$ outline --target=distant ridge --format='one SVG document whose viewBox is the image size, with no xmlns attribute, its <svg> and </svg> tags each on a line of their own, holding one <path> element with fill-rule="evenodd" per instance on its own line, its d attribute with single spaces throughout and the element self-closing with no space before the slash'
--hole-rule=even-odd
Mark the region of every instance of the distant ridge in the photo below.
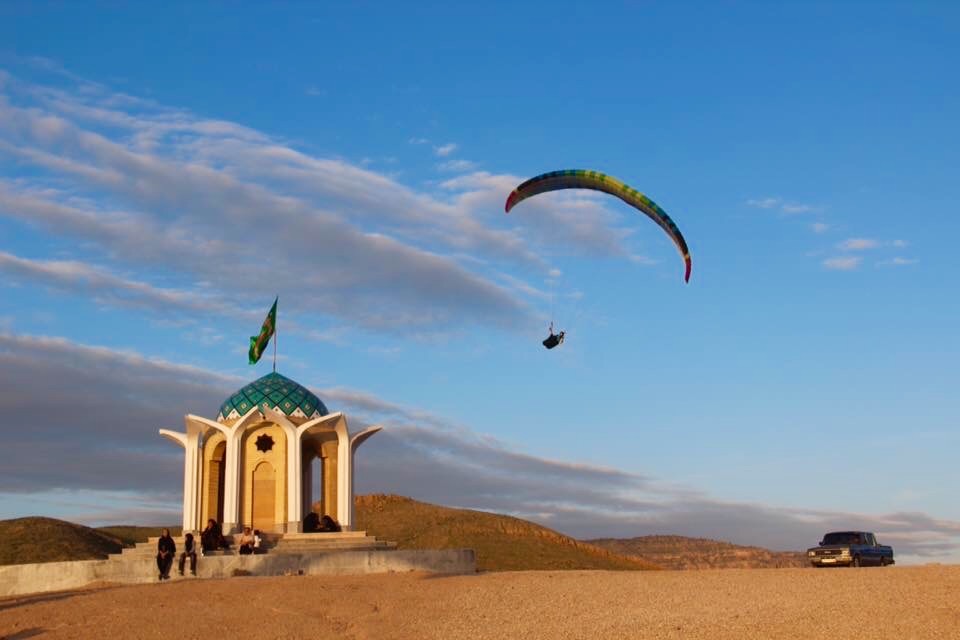
<svg viewBox="0 0 960 640">
<path fill-rule="evenodd" d="M 401 549 L 473 548 L 476 552 L 478 569 L 486 571 L 591 569 L 622 570 L 652 570 L 660 567 L 644 559 L 627 556 L 583 542 L 536 524 L 514 517 L 478 511 L 445 507 L 416 501 L 403 496 L 378 494 L 359 496 L 355 499 L 355 526 L 383 539 L 395 541 Z"/>
<path fill-rule="evenodd" d="M 642 558 L 668 569 L 761 568 L 808 567 L 804 552 L 774 551 L 758 547 L 743 546 L 715 540 L 668 535 L 652 535 L 625 539 L 593 539 L 586 542 L 621 554 Z"/>
</svg>

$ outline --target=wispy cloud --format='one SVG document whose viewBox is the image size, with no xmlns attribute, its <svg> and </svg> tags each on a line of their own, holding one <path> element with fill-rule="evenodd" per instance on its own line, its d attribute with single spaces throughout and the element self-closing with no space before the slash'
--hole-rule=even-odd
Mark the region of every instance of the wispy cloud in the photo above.
<svg viewBox="0 0 960 640">
<path fill-rule="evenodd" d="M 442 157 L 448 157 L 457 150 L 458 146 L 456 143 L 449 143 L 441 145 L 434 147 L 434 152 L 437 156 Z"/>
<path fill-rule="evenodd" d="M 464 172 L 476 170 L 476 164 L 471 161 L 463 159 L 455 159 L 440 163 L 438 167 L 441 171 L 454 172 Z"/>
<path fill-rule="evenodd" d="M 205 295 L 183 290 L 158 288 L 144 282 L 127 279 L 112 273 L 106 269 L 76 261 L 47 261 L 26 259 L 0 250 L 0 273 L 6 274 L 9 283 L 19 279 L 30 283 L 79 292 L 84 292 L 108 304 L 137 308 L 149 308 L 155 311 L 189 311 L 195 313 L 226 315 L 245 315 L 254 320 L 256 315 L 249 315 L 219 296 Z"/>
<path fill-rule="evenodd" d="M 816 222 L 811 225 L 811 229 L 814 233 L 818 234 L 822 234 L 830 229 L 830 225 L 826 223 L 820 222 Z"/>
<path fill-rule="evenodd" d="M 762 198 L 747 199 L 746 204 L 752 207 L 768 210 L 775 210 L 785 214 L 797 214 L 822 211 L 822 207 L 790 201 L 786 201 L 779 197 L 762 197 Z"/>
<path fill-rule="evenodd" d="M 903 240 L 899 239 L 891 241 L 884 241 L 872 238 L 850 238 L 838 244 L 836 247 L 844 251 L 865 251 L 869 250 L 894 248 L 899 249 L 906 248 L 909 243 Z"/>
<path fill-rule="evenodd" d="M 530 314 L 528 302 L 498 285 L 493 277 L 457 257 L 467 250 L 540 269 L 544 263 L 522 239 L 479 223 L 467 200 L 454 202 L 412 190 L 381 174 L 339 160 L 310 157 L 247 128 L 230 123 L 200 119 L 182 111 L 141 104 L 129 111 L 116 107 L 113 94 L 94 89 L 79 93 L 15 83 L 13 94 L 0 102 L 0 152 L 47 173 L 17 180 L 0 180 L 0 214 L 42 227 L 49 233 L 82 239 L 107 261 L 118 261 L 132 274 L 154 264 L 168 268 L 185 280 L 210 282 L 226 295 L 241 281 L 249 292 L 273 293 L 280 273 L 303 272 L 305 281 L 291 282 L 288 298 L 307 309 L 372 330 L 402 330 L 405 323 L 440 332 L 461 322 L 492 322 L 494 326 L 522 326 Z M 286 247 L 265 266 L 261 261 L 242 259 L 254 228 L 259 243 Z M 65 278 L 65 265 L 33 265 L 32 274 Z M 123 210 L 106 210 L 101 202 L 123 203 Z M 305 284 L 319 295 L 299 296 Z M 317 251 L 318 242 L 337 251 Z M 97 280 L 89 270 L 85 282 Z"/>
<path fill-rule="evenodd" d="M 882 261 L 877 264 L 880 266 L 906 266 L 916 264 L 920 261 L 918 259 L 914 259 L 897 256 L 890 259 Z"/>
<path fill-rule="evenodd" d="M 629 226 L 600 199 L 587 194 L 548 194 L 524 203 L 524 209 L 509 218 L 501 214 L 504 197 L 522 177 L 474 172 L 421 191 L 359 164 L 306 154 L 261 132 L 231 122 L 207 119 L 88 83 L 79 88 L 28 84 L 9 76 L 0 95 L 0 154 L 32 170 L 0 180 L 0 214 L 75 242 L 86 254 L 65 260 L 97 269 L 101 282 L 108 273 L 145 287 L 137 299 L 146 301 L 169 287 L 154 285 L 149 274 L 161 269 L 183 283 L 202 281 L 226 299 L 235 296 L 240 282 L 246 296 L 272 297 L 275 292 L 295 303 L 297 311 L 321 316 L 324 321 L 378 331 L 446 332 L 474 322 L 513 330 L 531 323 L 536 315 L 522 288 L 503 288 L 502 272 L 519 270 L 537 278 L 551 267 L 544 257 L 559 245 L 580 254 L 631 257 Z M 266 264 L 251 257 L 248 250 L 254 228 L 259 245 L 285 247 Z M 58 275 L 40 261 L 30 267 L 34 277 L 64 278 L 62 264 Z M 474 171 L 469 161 L 448 159 L 442 167 L 455 172 Z M 184 287 L 183 299 L 210 294 Z M 454 152 L 454 142 L 436 147 L 441 156 Z M 299 283 L 281 276 L 295 271 L 304 275 Z M 426 138 L 410 138 L 411 144 L 430 144 Z M 85 287 L 97 280 L 90 271 Z M 316 295 L 299 295 L 306 286 Z"/>
<path fill-rule="evenodd" d="M 311 96 L 321 96 L 326 95 L 326 92 L 318 87 L 312 85 L 305 88 L 305 94 Z"/>
<path fill-rule="evenodd" d="M 838 248 L 848 251 L 857 251 L 874 249 L 880 247 L 881 243 L 875 239 L 865 238 L 851 238 L 844 241 L 838 245 Z"/>
<path fill-rule="evenodd" d="M 835 270 L 847 271 L 854 270 L 862 263 L 862 257 L 858 256 L 844 256 L 840 257 L 834 257 L 825 259 L 821 262 L 826 269 Z"/>
<path fill-rule="evenodd" d="M 766 198 L 750 199 L 747 200 L 747 204 L 750 206 L 763 209 L 772 209 L 778 207 L 782 201 L 779 198 L 767 197 Z"/>
<path fill-rule="evenodd" d="M 931 559 L 960 552 L 960 523 L 935 519 L 919 512 L 872 515 L 798 509 L 719 500 L 696 488 L 676 486 L 650 475 L 572 461 L 552 459 L 525 452 L 431 412 L 392 402 L 361 390 L 337 387 L 315 390 L 331 409 L 347 411 L 353 430 L 374 422 L 385 425 L 384 431 L 366 443 L 357 455 L 357 491 L 397 493 L 440 504 L 505 513 L 531 519 L 580 538 L 668 533 L 715 538 L 779 549 L 804 549 L 825 530 L 854 526 L 875 531 L 896 545 L 898 553 Z M 28 430 L 13 430 L 4 437 L 6 464 L 0 467 L 2 517 L 64 514 L 40 511 L 58 494 L 74 503 L 88 503 L 74 519 L 100 523 L 132 517 L 163 525 L 179 518 L 179 491 L 171 489 L 182 476 L 182 451 L 158 437 L 158 427 L 178 429 L 186 412 L 213 417 L 222 399 L 249 380 L 127 352 L 75 343 L 65 339 L 0 333 L 0 413 L 27 416 L 43 406 L 44 418 Z M 42 444 L 46 464 L 37 466 L 34 456 Z M 30 504 L 31 512 L 11 511 L 12 504 Z M 21 384 L 23 380 L 44 380 L 44 385 Z"/>
</svg>

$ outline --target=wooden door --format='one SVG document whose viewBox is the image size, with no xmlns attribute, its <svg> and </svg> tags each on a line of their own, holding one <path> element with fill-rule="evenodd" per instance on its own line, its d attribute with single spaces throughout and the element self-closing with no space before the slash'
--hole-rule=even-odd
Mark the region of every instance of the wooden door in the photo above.
<svg viewBox="0 0 960 640">
<path fill-rule="evenodd" d="M 252 528 L 257 529 L 271 531 L 276 527 L 276 481 L 273 466 L 267 462 L 262 462 L 254 469 L 252 491 L 253 496 L 252 515 Z"/>
</svg>

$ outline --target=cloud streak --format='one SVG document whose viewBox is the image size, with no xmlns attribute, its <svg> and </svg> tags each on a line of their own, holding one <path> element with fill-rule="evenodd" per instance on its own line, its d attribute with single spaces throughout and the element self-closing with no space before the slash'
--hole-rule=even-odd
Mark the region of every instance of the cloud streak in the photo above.
<svg viewBox="0 0 960 640">
<path fill-rule="evenodd" d="M 901 266 L 907 266 L 916 264 L 920 261 L 917 259 L 907 258 L 899 256 L 896 256 L 890 259 L 882 261 L 877 264 L 880 266 L 892 266 L 896 267 Z"/>
<path fill-rule="evenodd" d="M 847 251 L 858 251 L 874 249 L 881 246 L 880 242 L 874 239 L 866 238 L 851 238 L 846 240 L 838 245 L 838 248 Z"/>
<path fill-rule="evenodd" d="M 552 267 L 544 256 L 560 245 L 581 254 L 637 258 L 627 244 L 631 233 L 601 201 L 588 195 L 551 195 L 525 204 L 524 215 L 502 216 L 502 200 L 520 177 L 475 172 L 443 182 L 432 190 L 416 190 L 368 168 L 339 159 L 312 156 L 256 130 L 114 92 L 61 71 L 67 87 L 30 84 L 8 74 L 0 88 L 0 155 L 28 169 L 0 180 L 0 216 L 73 242 L 73 254 L 57 261 L 24 258 L 5 246 L 6 269 L 51 285 L 81 282 L 81 290 L 98 290 L 106 304 L 144 305 L 168 295 L 184 306 L 209 306 L 206 297 L 266 299 L 279 292 L 293 311 L 336 324 L 378 332 L 448 333 L 477 324 L 518 331 L 534 324 L 540 299 L 528 283 L 508 287 L 504 282 L 539 281 Z M 472 162 L 448 158 L 457 150 L 455 142 L 433 146 L 444 171 L 473 171 Z M 176 290 L 152 282 L 158 267 L 181 283 Z M 127 298 L 106 295 L 111 277 Z M 410 138 L 411 145 L 430 144 L 426 138 Z M 195 289 L 194 282 L 208 283 L 204 290 Z M 270 260 L 258 258 L 269 247 Z"/>
<path fill-rule="evenodd" d="M 822 211 L 822 207 L 785 200 L 779 197 L 763 197 L 749 199 L 745 202 L 748 206 L 760 209 L 778 211 L 785 214 L 801 214 Z"/>
<path fill-rule="evenodd" d="M 496 232 L 468 223 L 466 215 L 449 216 L 452 206 L 401 186 L 378 174 L 337 161 L 312 159 L 267 141 L 265 137 L 230 123 L 203 121 L 162 110 L 152 118 L 87 105 L 77 98 L 37 91 L 41 106 L 60 111 L 56 114 L 0 101 L 0 151 L 72 182 L 70 191 L 47 187 L 40 178 L 0 182 L 0 214 L 60 235 L 78 237 L 99 247 L 99 253 L 136 271 L 152 264 L 167 267 L 190 279 L 208 281 L 227 295 L 242 281 L 245 290 L 270 294 L 283 273 L 304 272 L 307 282 L 291 282 L 300 292 L 305 283 L 320 295 L 306 297 L 286 292 L 308 310 L 372 329 L 408 326 L 445 329 L 465 321 L 519 327 L 532 318 L 528 302 L 449 255 L 449 238 L 457 236 L 456 250 L 496 247 L 501 256 L 535 264 L 540 260 L 517 243 L 501 242 Z M 355 209 L 378 212 L 368 223 L 401 222 L 425 227 L 432 212 L 437 220 L 457 218 L 431 240 L 434 246 L 416 246 L 381 229 L 357 227 L 343 214 Z M 323 193 L 294 196 L 277 193 L 265 180 L 271 179 L 325 185 Z M 281 247 L 265 270 L 262 261 L 243 260 L 251 243 Z M 133 132 L 133 145 L 106 134 L 114 127 Z M 108 211 L 94 201 L 124 202 L 124 210 Z M 80 127 L 79 122 L 95 122 L 97 129 Z M 234 166 L 221 166 L 229 155 Z"/>
<path fill-rule="evenodd" d="M 30 284 L 38 284 L 73 292 L 86 292 L 102 303 L 133 308 L 146 308 L 156 311 L 183 311 L 208 315 L 228 313 L 240 315 L 255 319 L 253 315 L 247 314 L 219 296 L 211 295 L 203 296 L 190 291 L 158 288 L 144 282 L 126 279 L 101 268 L 75 261 L 47 261 L 26 259 L 0 250 L 0 271 L 12 281 L 21 280 Z"/>
<path fill-rule="evenodd" d="M 823 266 L 829 270 L 848 271 L 854 270 L 858 268 L 862 262 L 862 257 L 858 256 L 844 256 L 840 257 L 833 257 L 825 259 L 822 262 Z"/>
<path fill-rule="evenodd" d="M 434 152 L 437 156 L 442 157 L 447 157 L 451 155 L 458 149 L 458 145 L 454 143 L 446 143 L 448 144 L 441 145 L 434 147 Z"/>
</svg>

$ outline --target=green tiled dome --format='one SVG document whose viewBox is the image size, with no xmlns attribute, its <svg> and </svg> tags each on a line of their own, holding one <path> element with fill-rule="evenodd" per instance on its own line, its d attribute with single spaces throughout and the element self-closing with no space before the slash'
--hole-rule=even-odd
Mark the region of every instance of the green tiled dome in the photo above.
<svg viewBox="0 0 960 640">
<path fill-rule="evenodd" d="M 273 372 L 247 385 L 230 396 L 222 405 L 217 419 L 222 421 L 241 417 L 256 406 L 278 410 L 289 416 L 294 416 L 308 419 L 328 415 L 328 410 L 320 399 L 306 388 L 280 374 Z"/>
</svg>

